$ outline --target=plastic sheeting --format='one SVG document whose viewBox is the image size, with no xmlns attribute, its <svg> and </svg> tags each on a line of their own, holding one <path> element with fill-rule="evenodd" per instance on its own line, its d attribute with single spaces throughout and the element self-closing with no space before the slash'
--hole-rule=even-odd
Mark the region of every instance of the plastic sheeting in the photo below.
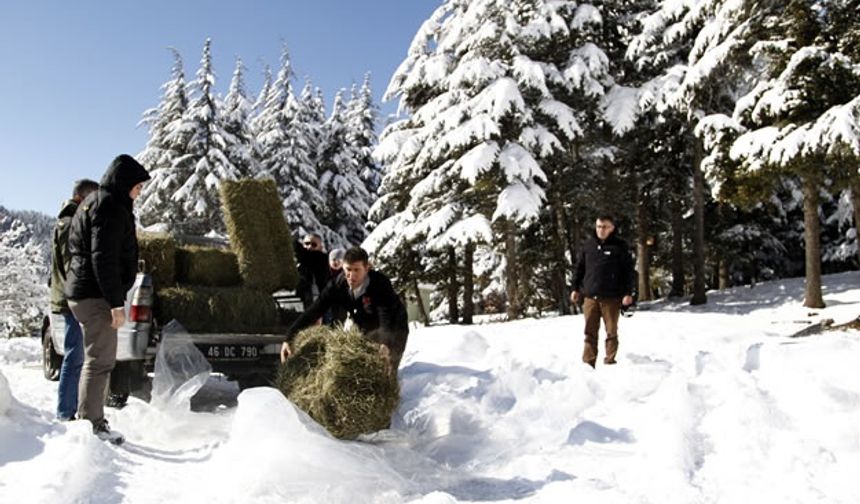
<svg viewBox="0 0 860 504">
<path fill-rule="evenodd" d="M 190 335 L 177 321 L 173 320 L 163 328 L 154 366 L 154 371 L 150 404 L 157 409 L 190 411 L 190 401 L 192 396 L 204 386 L 212 370 L 211 366 L 201 351 L 192 343 Z"/>
</svg>

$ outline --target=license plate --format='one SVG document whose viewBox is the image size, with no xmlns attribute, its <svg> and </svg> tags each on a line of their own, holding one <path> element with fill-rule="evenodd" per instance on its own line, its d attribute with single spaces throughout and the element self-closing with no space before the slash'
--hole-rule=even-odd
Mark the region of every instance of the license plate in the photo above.
<svg viewBox="0 0 860 504">
<path fill-rule="evenodd" d="M 206 357 L 211 360 L 228 361 L 237 361 L 256 360 L 260 359 L 262 347 L 257 345 L 202 345 L 201 349 Z"/>
</svg>

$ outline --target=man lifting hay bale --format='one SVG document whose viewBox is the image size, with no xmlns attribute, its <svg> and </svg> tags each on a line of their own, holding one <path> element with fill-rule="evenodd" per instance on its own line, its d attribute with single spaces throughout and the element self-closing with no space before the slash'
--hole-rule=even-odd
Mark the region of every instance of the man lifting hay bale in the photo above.
<svg viewBox="0 0 860 504">
<path fill-rule="evenodd" d="M 394 290 L 389 279 L 383 274 L 370 269 L 367 252 L 359 247 L 352 247 L 345 252 L 343 259 L 343 273 L 328 283 L 314 303 L 292 324 L 287 333 L 287 337 L 282 346 L 281 361 L 285 363 L 292 353 L 291 343 L 299 331 L 312 325 L 330 309 L 338 316 L 337 322 L 343 322 L 346 327 L 353 325 L 359 329 L 369 341 L 382 344 L 389 357 L 392 374 L 396 374 L 408 337 L 408 321 L 405 307 Z"/>
</svg>

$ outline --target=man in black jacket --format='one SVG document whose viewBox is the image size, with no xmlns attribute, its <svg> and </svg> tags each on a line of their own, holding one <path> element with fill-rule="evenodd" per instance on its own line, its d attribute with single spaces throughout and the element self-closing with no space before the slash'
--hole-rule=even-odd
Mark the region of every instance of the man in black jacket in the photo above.
<svg viewBox="0 0 860 504">
<path fill-rule="evenodd" d="M 618 347 L 618 321 L 622 306 L 628 306 L 633 303 L 634 281 L 633 261 L 626 243 L 615 234 L 615 227 L 613 217 L 606 215 L 602 215 L 596 220 L 595 235 L 584 243 L 579 254 L 574 279 L 571 301 L 576 304 L 582 302 L 584 296 L 585 338 L 583 361 L 594 368 L 598 353 L 598 334 L 601 317 L 607 334 L 605 344 L 606 349 L 605 364 L 615 364 Z"/>
<path fill-rule="evenodd" d="M 319 297 L 290 327 L 281 352 L 281 359 L 284 363 L 291 354 L 290 344 L 299 331 L 311 325 L 330 308 L 342 323 L 347 319 L 361 330 L 368 339 L 383 345 L 388 349 L 392 370 L 396 371 L 405 349 L 409 330 L 406 309 L 394 290 L 389 279 L 381 273 L 370 270 L 367 252 L 359 247 L 352 247 L 345 252 L 343 259 L 343 273 L 326 285 Z"/>
<path fill-rule="evenodd" d="M 114 159 L 102 178 L 99 190 L 92 193 L 84 200 L 72 220 L 69 238 L 69 251 L 71 258 L 64 289 L 71 311 L 83 326 L 85 357 L 81 380 L 78 414 L 92 423 L 94 433 L 101 438 L 116 443 L 122 442 L 122 436 L 110 430 L 104 415 L 105 390 L 110 372 L 114 367 L 117 348 L 117 330 L 125 321 L 124 305 L 127 291 L 131 288 L 137 269 L 138 249 L 132 208 L 134 199 L 138 198 L 144 182 L 150 178 L 147 170 L 129 155 L 121 155 Z"/>
<path fill-rule="evenodd" d="M 328 257 L 324 250 L 322 239 L 318 234 L 308 233 L 301 242 L 296 241 L 294 248 L 296 257 L 299 276 L 299 282 L 296 288 L 296 293 L 303 303 L 303 307 L 306 311 L 319 296 L 330 278 L 328 263 Z"/>
</svg>

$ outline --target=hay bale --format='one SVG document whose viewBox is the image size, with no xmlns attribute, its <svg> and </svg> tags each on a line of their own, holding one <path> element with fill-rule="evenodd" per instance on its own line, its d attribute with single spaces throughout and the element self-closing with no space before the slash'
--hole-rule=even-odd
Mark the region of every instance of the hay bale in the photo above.
<svg viewBox="0 0 860 504">
<path fill-rule="evenodd" d="M 246 179 L 238 181 L 223 181 L 219 189 L 224 219 L 230 238 L 231 245 L 237 256 L 240 274 L 246 287 L 271 292 L 280 289 L 294 289 L 298 279 L 289 228 L 283 214 L 279 196 L 273 180 Z"/>
<path fill-rule="evenodd" d="M 279 325 L 279 314 L 274 299 L 266 292 L 238 287 L 218 287 L 184 286 L 157 290 L 154 308 L 155 316 L 160 323 L 164 324 L 174 319 L 178 321 L 191 333 L 207 332 L 228 333 L 278 333 L 284 331 Z"/>
<path fill-rule="evenodd" d="M 359 435 L 387 428 L 399 402 L 399 390 L 396 373 L 392 372 L 387 358 L 380 349 L 380 345 L 371 342 L 355 329 L 349 331 L 339 328 L 317 326 L 301 331 L 294 343 L 294 355 L 281 367 L 276 384 L 287 397 L 335 436 L 341 439 L 354 439 Z"/>
<path fill-rule="evenodd" d="M 277 267 L 279 275 L 279 289 L 294 290 L 298 284 L 299 278 L 294 248 L 294 240 L 289 225 L 284 216 L 283 206 L 273 183 L 263 188 L 270 194 L 261 203 L 269 206 L 265 213 L 269 218 L 268 228 L 272 245 L 274 249 L 274 254 L 277 259 Z"/>
<path fill-rule="evenodd" d="M 227 250 L 191 245 L 187 245 L 176 248 L 176 278 L 179 283 L 203 286 L 223 287 L 240 286 L 241 282 L 236 255 Z"/>
<path fill-rule="evenodd" d="M 165 233 L 153 233 L 139 232 L 138 238 L 139 259 L 145 261 L 145 267 L 144 271 L 150 274 L 156 288 L 163 288 L 175 285 L 176 281 L 176 267 L 175 263 L 176 245 L 173 237 Z"/>
</svg>

